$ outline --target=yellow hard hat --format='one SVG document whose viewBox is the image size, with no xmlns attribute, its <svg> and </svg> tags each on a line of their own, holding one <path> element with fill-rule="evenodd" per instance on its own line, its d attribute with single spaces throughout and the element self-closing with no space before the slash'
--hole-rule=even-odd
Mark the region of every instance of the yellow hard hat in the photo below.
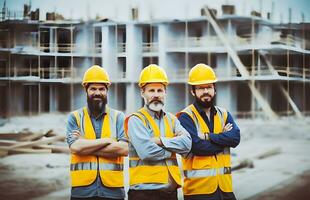
<svg viewBox="0 0 310 200">
<path fill-rule="evenodd" d="M 209 66 L 201 63 L 196 65 L 190 70 L 188 80 L 188 84 L 193 85 L 197 85 L 213 83 L 217 82 L 217 78 L 213 69 Z"/>
<path fill-rule="evenodd" d="M 106 71 L 101 67 L 97 65 L 93 65 L 92 67 L 88 68 L 86 72 L 84 73 L 83 82 L 82 80 L 82 85 L 85 87 L 86 84 L 91 83 L 103 83 L 107 85 L 108 87 L 111 83 L 109 77 Z"/>
<path fill-rule="evenodd" d="M 165 86 L 168 85 L 168 79 L 166 73 L 162 68 L 155 64 L 150 64 L 141 71 L 139 81 L 139 87 L 143 87 L 145 84 L 150 83 L 161 83 L 165 85 Z"/>
</svg>

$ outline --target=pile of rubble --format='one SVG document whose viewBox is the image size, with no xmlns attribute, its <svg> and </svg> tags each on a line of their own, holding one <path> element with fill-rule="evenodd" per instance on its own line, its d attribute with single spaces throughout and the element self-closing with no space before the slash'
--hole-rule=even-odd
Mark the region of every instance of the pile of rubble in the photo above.
<svg viewBox="0 0 310 200">
<path fill-rule="evenodd" d="M 16 133 L 0 133 L 0 158 L 8 155 L 26 153 L 35 153 L 33 154 L 42 153 L 69 153 L 69 149 L 65 141 L 65 135 L 60 135 L 56 133 L 51 129 L 46 132 L 40 131 L 42 132 L 33 132 L 28 129 L 25 129 L 21 131 Z"/>
</svg>

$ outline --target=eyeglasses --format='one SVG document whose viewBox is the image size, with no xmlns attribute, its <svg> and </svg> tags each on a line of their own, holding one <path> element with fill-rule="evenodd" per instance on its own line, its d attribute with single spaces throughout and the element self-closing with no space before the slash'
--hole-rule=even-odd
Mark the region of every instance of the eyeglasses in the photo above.
<svg viewBox="0 0 310 200">
<path fill-rule="evenodd" d="M 205 90 L 209 91 L 214 90 L 214 87 L 212 86 L 207 86 L 203 87 L 199 86 L 196 86 L 195 89 L 199 91 L 204 91 Z"/>
</svg>

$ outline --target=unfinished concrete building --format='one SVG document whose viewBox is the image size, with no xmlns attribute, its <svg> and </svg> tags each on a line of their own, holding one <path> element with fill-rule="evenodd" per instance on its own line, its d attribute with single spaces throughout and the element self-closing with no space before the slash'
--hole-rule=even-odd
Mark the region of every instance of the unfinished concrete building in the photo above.
<svg viewBox="0 0 310 200">
<path fill-rule="evenodd" d="M 141 69 L 151 63 L 156 63 L 165 68 L 171 83 L 168 88 L 168 95 L 166 105 L 167 110 L 174 113 L 180 110 L 192 102 L 192 97 L 189 92 L 190 87 L 186 84 L 188 71 L 196 64 L 202 62 L 208 64 L 214 68 L 218 76 L 216 104 L 226 108 L 234 115 L 238 117 L 270 117 L 295 115 L 299 117 L 309 115 L 310 107 L 310 71 L 310 23 L 296 23 L 276 24 L 259 16 L 239 16 L 234 14 L 233 6 L 223 6 L 223 15 L 217 17 L 214 11 L 205 8 L 201 10 L 201 17 L 193 19 L 177 20 L 152 21 L 142 22 L 137 20 L 137 10 L 133 10 L 133 20 L 129 22 L 117 22 L 108 20 L 87 22 L 56 20 L 52 13 L 48 13 L 46 22 L 37 20 L 34 13 L 33 19 L 13 20 L 3 19 L 0 23 L 0 116 L 6 117 L 54 112 L 68 112 L 85 104 L 86 100 L 85 93 L 80 83 L 84 72 L 87 68 L 94 64 L 102 65 L 108 72 L 113 83 L 109 91 L 109 105 L 123 111 L 128 114 L 134 111 L 143 104 L 137 82 Z"/>
</svg>

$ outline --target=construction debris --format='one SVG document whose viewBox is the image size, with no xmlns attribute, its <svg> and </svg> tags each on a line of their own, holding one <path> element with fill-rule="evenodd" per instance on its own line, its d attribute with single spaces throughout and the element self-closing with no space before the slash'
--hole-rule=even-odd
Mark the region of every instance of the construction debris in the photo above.
<svg viewBox="0 0 310 200">
<path fill-rule="evenodd" d="M 0 134 L 0 158 L 8 155 L 24 153 L 69 153 L 69 149 L 64 142 L 65 136 L 61 135 L 57 135 L 52 129 L 44 133 L 42 132 L 35 133 L 25 129 L 18 133 L 6 133 Z"/>
<path fill-rule="evenodd" d="M 275 147 L 277 148 L 274 148 L 263 153 L 255 157 L 258 159 L 262 159 L 272 156 L 276 155 L 281 153 L 281 148 L 279 147 Z"/>
<path fill-rule="evenodd" d="M 231 170 L 233 171 L 238 170 L 244 168 L 254 168 L 254 164 L 252 160 L 248 159 L 243 159 L 245 160 L 240 161 L 240 163 L 236 165 L 232 166 Z"/>
</svg>

